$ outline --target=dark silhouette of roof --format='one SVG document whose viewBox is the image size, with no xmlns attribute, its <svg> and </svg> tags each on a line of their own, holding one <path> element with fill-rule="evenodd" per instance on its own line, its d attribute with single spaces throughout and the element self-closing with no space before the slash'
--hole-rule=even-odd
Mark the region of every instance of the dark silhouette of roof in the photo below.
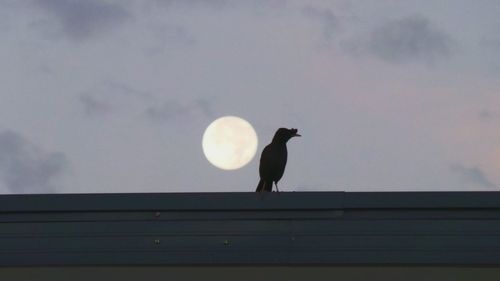
<svg viewBox="0 0 500 281">
<path fill-rule="evenodd" d="M 262 194 L 250 193 L 81 194 L 21 195 L 0 195 L 0 266 L 139 265 L 382 265 L 500 265 L 500 192 L 287 192 Z"/>
</svg>

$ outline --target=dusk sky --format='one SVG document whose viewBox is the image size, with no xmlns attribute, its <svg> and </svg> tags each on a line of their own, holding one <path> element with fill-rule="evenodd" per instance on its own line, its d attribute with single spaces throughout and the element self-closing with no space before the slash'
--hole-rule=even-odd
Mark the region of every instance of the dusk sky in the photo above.
<svg viewBox="0 0 500 281">
<path fill-rule="evenodd" d="M 259 180 L 258 169 L 260 153 L 279 127 L 297 128 L 302 137 L 290 140 L 288 164 L 280 186 L 280 191 L 403 191 L 498 190 L 500 182 L 500 0 L 443 0 L 311 1 L 264 0 L 244 1 L 206 0 L 0 0 L 0 193 L 167 192 L 191 192 L 254 191 Z M 257 154 L 249 164 L 239 170 L 225 171 L 212 166 L 203 155 L 201 141 L 204 130 L 214 119 L 227 115 L 238 116 L 253 124 L 259 139 Z"/>
</svg>

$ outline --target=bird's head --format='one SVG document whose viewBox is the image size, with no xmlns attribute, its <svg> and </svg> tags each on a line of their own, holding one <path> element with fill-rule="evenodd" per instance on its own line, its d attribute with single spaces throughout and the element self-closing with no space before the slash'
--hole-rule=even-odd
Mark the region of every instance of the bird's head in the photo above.
<svg viewBox="0 0 500 281">
<path fill-rule="evenodd" d="M 285 143 L 290 139 L 293 137 L 300 137 L 301 135 L 297 133 L 299 131 L 298 130 L 294 128 L 290 129 L 284 128 L 279 128 L 276 132 L 275 134 L 272 142 L 278 142 Z"/>
</svg>

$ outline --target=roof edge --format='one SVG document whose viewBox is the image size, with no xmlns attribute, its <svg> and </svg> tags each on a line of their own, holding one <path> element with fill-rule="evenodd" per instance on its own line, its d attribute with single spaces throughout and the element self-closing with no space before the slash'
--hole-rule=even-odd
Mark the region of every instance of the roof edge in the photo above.
<svg viewBox="0 0 500 281">
<path fill-rule="evenodd" d="M 233 192 L 193 193 L 105 193 L 83 194 L 40 194 L 18 195 L 0 195 L 0 212 L 50 212 L 73 211 L 149 211 L 153 210 L 172 211 L 200 211 L 204 210 L 213 211 L 246 210 L 308 210 L 331 209 L 426 209 L 457 208 L 461 209 L 476 208 L 500 208 L 500 192 L 491 192 L 481 191 L 479 192 L 283 192 L 277 193 Z"/>
</svg>

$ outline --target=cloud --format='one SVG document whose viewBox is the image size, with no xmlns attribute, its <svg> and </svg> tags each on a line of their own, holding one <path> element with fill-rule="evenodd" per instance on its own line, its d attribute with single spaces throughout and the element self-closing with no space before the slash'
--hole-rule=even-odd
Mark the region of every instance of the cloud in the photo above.
<svg viewBox="0 0 500 281">
<path fill-rule="evenodd" d="M 227 0 L 156 0 L 157 3 L 170 7 L 185 7 L 202 6 L 218 8 L 222 7 L 227 5 Z"/>
<path fill-rule="evenodd" d="M 48 153 L 30 142 L 17 133 L 12 131 L 4 131 L 0 133 L 0 178 L 8 189 L 13 193 L 50 193 L 56 190 L 54 182 L 63 172 L 67 166 L 67 159 L 63 153 Z"/>
<path fill-rule="evenodd" d="M 127 84 L 111 80 L 105 80 L 95 84 L 87 90 L 80 93 L 78 97 L 79 102 L 81 102 L 86 112 L 90 114 L 97 113 L 106 113 L 110 111 L 115 104 L 126 99 L 130 98 L 142 100 L 149 100 L 154 99 L 154 96 L 148 91 L 137 89 Z M 98 95 L 101 98 L 97 98 Z"/>
<path fill-rule="evenodd" d="M 239 7 L 263 9 L 281 9 L 287 6 L 289 0 L 264 0 L 242 1 L 214 0 L 156 0 L 151 2 L 157 7 L 161 7 L 169 9 L 182 9 L 186 10 L 202 8 L 206 8 L 214 10 L 222 10 L 226 8 L 230 8 L 230 9 Z"/>
<path fill-rule="evenodd" d="M 183 48 L 194 45 L 196 41 L 193 35 L 187 31 L 184 27 L 175 25 L 165 25 L 151 28 L 152 41 L 152 45 L 146 49 L 147 54 L 152 55 L 162 54 L 165 50 L 175 48 Z"/>
<path fill-rule="evenodd" d="M 163 103 L 163 104 L 152 106 L 146 109 L 146 114 L 151 120 L 159 122 L 177 120 L 183 119 L 184 120 L 191 120 L 197 117 L 203 117 L 212 116 L 212 107 L 209 101 L 205 99 L 197 99 L 189 103 L 180 103 L 175 100 L 170 100 Z"/>
<path fill-rule="evenodd" d="M 449 36 L 435 27 L 425 18 L 417 16 L 407 18 L 388 22 L 375 30 L 371 33 L 369 47 L 374 54 L 384 60 L 391 62 L 405 62 L 413 60 L 418 60 L 433 61 L 439 58 L 449 56 L 451 49 L 451 40 Z"/>
<path fill-rule="evenodd" d="M 482 187 L 490 188 L 494 188 L 495 184 L 490 181 L 480 168 L 476 166 L 472 167 L 466 167 L 460 164 L 454 164 L 450 166 L 451 171 L 457 175 L 463 183 L 468 184 L 476 185 Z"/>
<path fill-rule="evenodd" d="M 324 40 L 328 43 L 332 40 L 336 30 L 337 30 L 339 24 L 338 19 L 335 15 L 332 10 L 328 9 L 319 9 L 312 6 L 307 6 L 302 9 L 302 13 L 307 17 L 318 20 L 322 27 L 322 32 Z"/>
<path fill-rule="evenodd" d="M 96 86 L 96 88 L 99 88 L 103 95 L 109 93 L 121 96 L 128 96 L 137 98 L 142 99 L 152 99 L 153 95 L 147 91 L 135 88 L 127 84 L 121 82 L 115 81 L 105 81 Z"/>
<path fill-rule="evenodd" d="M 87 115 L 101 115 L 110 112 L 111 108 L 111 106 L 107 103 L 103 101 L 99 100 L 88 94 L 82 94 L 79 96 L 79 100 L 83 106 L 84 110 Z"/>
<path fill-rule="evenodd" d="M 436 27 L 427 19 L 421 16 L 410 17 L 389 21 L 374 29 L 364 38 L 358 41 L 348 42 L 344 45 L 352 54 L 358 54 L 369 53 L 387 62 L 394 63 L 421 62 L 432 63 L 440 59 L 446 58 L 451 54 L 453 40 L 449 35 Z"/>
<path fill-rule="evenodd" d="M 500 49 L 500 27 L 497 27 L 494 31 L 488 34 L 488 36 L 484 36 L 480 41 L 480 42 L 483 46 L 487 47 L 496 51 L 496 50 Z"/>
<path fill-rule="evenodd" d="M 91 36 L 105 29 L 107 29 L 123 22 L 132 16 L 130 13 L 120 5 L 97 0 L 35 0 L 36 5 L 54 16 L 60 25 L 63 32 L 70 38 L 76 40 L 86 39 Z"/>
<path fill-rule="evenodd" d="M 76 95 L 74 98 L 81 110 L 89 117 L 103 117 L 110 114 L 130 114 L 130 112 L 136 110 L 139 112 L 143 112 L 145 107 L 152 103 L 157 103 L 158 99 L 150 91 L 139 89 L 124 83 L 112 80 L 104 80 L 97 83 Z"/>
<path fill-rule="evenodd" d="M 496 120 L 498 116 L 497 112 L 487 109 L 482 109 L 478 114 L 478 118 L 482 121 L 489 121 Z"/>
<path fill-rule="evenodd" d="M 500 122 L 500 111 L 492 109 L 487 108 L 481 109 L 483 110 L 478 111 L 477 116 L 478 120 L 484 123 L 489 123 L 494 124 L 498 123 L 499 120 Z"/>
</svg>

